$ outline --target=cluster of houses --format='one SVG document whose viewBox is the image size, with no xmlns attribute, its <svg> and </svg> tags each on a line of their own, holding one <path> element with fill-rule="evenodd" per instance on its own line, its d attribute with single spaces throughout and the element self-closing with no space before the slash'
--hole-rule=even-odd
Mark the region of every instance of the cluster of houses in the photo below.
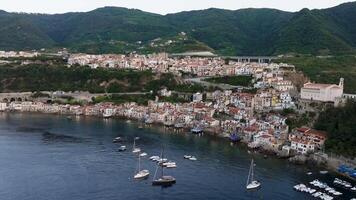
<svg viewBox="0 0 356 200">
<path fill-rule="evenodd" d="M 234 132 L 238 133 L 244 142 L 248 143 L 250 148 L 260 148 L 271 151 L 277 152 L 288 147 L 295 152 L 305 154 L 316 150 L 321 147 L 326 136 L 312 130 L 299 129 L 295 132 L 290 133 L 289 127 L 286 123 L 287 118 L 275 113 L 259 114 L 255 113 L 264 109 L 282 109 L 282 107 L 275 107 L 278 103 L 282 105 L 287 98 L 291 102 L 284 104 L 288 107 L 294 107 L 294 102 L 288 97 L 288 92 L 279 91 L 275 89 L 269 89 L 275 92 L 262 91 L 266 93 L 276 93 L 276 98 L 264 96 L 260 93 L 255 94 L 239 92 L 234 92 L 230 90 L 222 91 L 217 91 L 203 94 L 197 93 L 193 95 L 193 101 L 186 103 L 175 103 L 161 102 L 158 97 L 155 101 L 149 101 L 147 106 L 139 105 L 133 102 L 116 105 L 109 103 L 102 103 L 82 106 L 76 105 L 49 104 L 41 102 L 20 102 L 0 103 L 0 111 L 36 112 L 56 114 L 76 115 L 110 117 L 119 117 L 137 120 L 147 124 L 156 123 L 171 127 L 187 129 L 197 127 L 207 132 L 210 132 L 224 137 L 228 137 Z M 170 95 L 170 91 L 164 90 L 160 94 Z"/>
<path fill-rule="evenodd" d="M 23 51 L 0 51 L 0 58 L 14 58 L 19 57 L 28 58 L 35 57 L 40 55 L 40 53 L 35 51 L 31 52 Z"/>
<path fill-rule="evenodd" d="M 290 130 L 286 122 L 287 118 L 273 111 L 280 111 L 284 109 L 296 109 L 296 101 L 317 102 L 331 102 L 336 103 L 348 98 L 356 98 L 356 95 L 343 94 L 344 81 L 341 77 L 339 84 L 319 84 L 308 82 L 301 89 L 299 97 L 290 95 L 296 88 L 292 81 L 286 78 L 288 74 L 296 72 L 294 66 L 286 64 L 240 62 L 232 60 L 227 60 L 220 57 L 170 57 L 166 53 L 145 55 L 132 54 L 126 55 L 106 54 L 102 55 L 72 54 L 68 59 L 68 66 L 78 65 L 82 66 L 140 70 L 151 70 L 158 73 L 172 73 L 178 75 L 186 73 L 200 77 L 243 75 L 253 76 L 253 86 L 258 92 L 249 94 L 241 89 L 198 93 L 193 94 L 190 103 L 170 103 L 160 101 L 160 97 L 170 97 L 175 92 L 164 89 L 158 92 L 159 96 L 155 101 L 149 101 L 147 106 L 139 105 L 133 102 L 117 105 L 110 103 L 89 104 L 84 106 L 73 105 L 50 104 L 34 101 L 0 103 L 0 111 L 38 112 L 45 113 L 127 118 L 138 120 L 146 124 L 156 123 L 175 128 L 199 128 L 205 131 L 228 137 L 231 133 L 238 133 L 242 140 L 246 142 L 250 148 L 260 148 L 274 152 L 285 151 L 289 154 L 307 154 L 321 149 L 326 139 L 326 133 L 304 127 L 293 130 Z M 0 52 L 0 57 L 20 56 L 25 57 L 38 56 L 30 53 L 20 52 L 12 53 L 8 52 Z"/>
<path fill-rule="evenodd" d="M 279 75 L 286 71 L 294 71 L 294 66 L 285 64 L 277 64 L 257 63 L 239 62 L 231 60 L 227 60 L 220 57 L 193 57 L 189 56 L 179 57 L 171 57 L 165 53 L 161 53 L 159 54 L 142 55 L 136 54 L 125 55 L 109 54 L 96 55 L 82 54 L 72 54 L 68 59 L 68 65 L 71 66 L 76 65 L 85 66 L 89 66 L 92 68 L 114 68 L 123 69 L 146 70 L 151 70 L 158 73 L 172 73 L 176 75 L 182 75 L 182 73 L 188 73 L 199 77 L 220 76 L 243 75 L 249 75 L 256 74 L 256 77 L 262 77 L 262 75 L 266 70 L 270 70 L 274 74 L 279 73 Z M 277 77 L 270 76 L 272 77 L 266 77 L 272 84 L 272 79 Z"/>
</svg>

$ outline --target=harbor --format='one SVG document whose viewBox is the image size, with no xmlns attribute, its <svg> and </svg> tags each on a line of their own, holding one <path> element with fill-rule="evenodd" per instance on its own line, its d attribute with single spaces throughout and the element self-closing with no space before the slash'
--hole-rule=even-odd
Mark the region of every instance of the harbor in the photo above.
<svg viewBox="0 0 356 200">
<path fill-rule="evenodd" d="M 69 121 L 65 116 L 57 115 L 34 114 L 24 113 L 0 113 L 0 158 L 2 162 L 0 169 L 0 188 L 3 200 L 18 199 L 63 199 L 67 198 L 84 199 L 147 199 L 242 199 L 309 199 L 314 197 L 295 190 L 294 186 L 302 183 L 307 184 L 316 179 L 342 193 L 337 199 L 351 199 L 355 197 L 355 192 L 350 189 L 334 185 L 335 178 L 345 181 L 337 181 L 340 185 L 348 182 L 354 187 L 356 183 L 330 172 L 325 174 L 321 174 L 322 169 L 293 165 L 287 161 L 270 157 L 266 159 L 263 155 L 247 151 L 247 147 L 238 143 L 232 145 L 227 140 L 207 135 L 201 136 L 190 132 L 184 133 L 177 133 L 170 128 L 153 126 L 140 128 L 138 123 L 114 119 L 104 119 L 89 117 L 75 117 Z M 152 186 L 156 170 L 163 158 L 167 159 L 164 175 L 174 177 L 176 183 L 171 187 L 165 188 Z M 256 191 L 246 191 L 246 183 L 252 165 L 254 176 L 262 186 Z M 138 163 L 140 171 L 149 170 L 149 176 L 145 179 L 135 180 Z M 141 152 L 133 153 L 134 148 L 139 148 Z M 119 151 L 122 146 L 126 147 L 124 151 Z M 164 155 L 160 156 L 164 145 Z M 251 166 L 251 159 L 255 161 Z"/>
</svg>

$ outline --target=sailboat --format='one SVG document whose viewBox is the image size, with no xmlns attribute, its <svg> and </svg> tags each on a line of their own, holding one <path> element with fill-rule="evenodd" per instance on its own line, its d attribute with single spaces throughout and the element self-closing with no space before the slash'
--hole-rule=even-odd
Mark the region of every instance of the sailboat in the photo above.
<svg viewBox="0 0 356 200">
<path fill-rule="evenodd" d="M 140 138 L 136 137 L 134 139 L 133 148 L 132 152 L 135 153 L 140 153 L 141 151 L 141 149 L 136 147 L 136 140 Z"/>
<path fill-rule="evenodd" d="M 141 156 L 138 156 L 138 173 L 134 175 L 134 179 L 144 179 L 148 178 L 149 174 L 149 171 L 147 170 L 141 170 Z"/>
<path fill-rule="evenodd" d="M 163 171 L 164 166 L 162 165 L 157 165 L 157 166 L 152 184 L 154 186 L 171 186 L 176 183 L 176 179 L 174 177 L 170 176 L 164 176 L 164 171 Z M 156 178 L 157 173 L 159 166 L 161 169 L 161 176 L 158 178 Z M 162 147 L 161 158 L 163 158 L 163 149 Z"/>
<path fill-rule="evenodd" d="M 259 181 L 255 180 L 254 179 L 254 160 L 252 159 L 249 171 L 246 187 L 247 190 L 257 189 L 258 188 L 262 185 L 261 184 Z"/>
</svg>

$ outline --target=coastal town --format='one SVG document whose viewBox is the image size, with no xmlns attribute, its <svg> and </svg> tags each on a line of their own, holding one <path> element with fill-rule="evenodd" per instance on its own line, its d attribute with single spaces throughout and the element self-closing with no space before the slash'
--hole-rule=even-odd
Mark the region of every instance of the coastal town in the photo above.
<svg viewBox="0 0 356 200">
<path fill-rule="evenodd" d="M 327 136 L 325 132 L 312 129 L 307 125 L 299 127 L 290 128 L 287 122 L 288 118 L 282 113 L 287 111 L 299 115 L 310 112 L 319 112 L 325 106 L 339 106 L 343 104 L 349 99 L 356 99 L 356 94 L 344 94 L 344 80 L 341 76 L 338 84 L 311 83 L 307 78 L 301 83 L 296 82 L 293 77 L 298 74 L 294 66 L 282 63 L 274 63 L 264 59 L 228 59 L 220 57 L 172 56 L 165 53 L 146 55 L 131 54 L 127 55 L 105 55 L 71 54 L 61 52 L 57 54 L 66 57 L 68 68 L 76 65 L 94 68 L 101 68 L 128 69 L 140 71 L 150 70 L 156 73 L 171 73 L 180 77 L 188 74 L 189 78 L 184 79 L 188 83 L 197 80 L 207 83 L 205 79 L 210 77 L 249 76 L 251 80 L 248 86 L 236 86 L 225 84 L 215 84 L 218 90 L 200 92 L 189 94 L 178 94 L 179 97 L 185 99 L 184 103 L 165 102 L 164 99 L 173 95 L 176 91 L 171 91 L 163 86 L 159 91 L 153 91 L 156 95 L 154 100 L 149 100 L 146 105 L 141 105 L 135 102 L 116 104 L 110 102 L 92 103 L 93 95 L 88 94 L 84 91 L 75 96 L 74 92 L 52 91 L 41 91 L 46 97 L 34 98 L 32 92 L 24 94 L 4 93 L 0 94 L 0 111 L 11 112 L 32 112 L 56 114 L 61 114 L 71 116 L 94 116 L 106 118 L 121 118 L 135 120 L 143 125 L 160 124 L 166 127 L 196 134 L 209 133 L 221 137 L 227 138 L 232 142 L 245 142 L 250 149 L 258 149 L 264 152 L 276 154 L 280 157 L 291 157 L 300 155 L 321 154 Z M 0 58 L 19 57 L 29 58 L 40 56 L 41 52 L 6 52 L 0 51 Z M 87 102 L 81 105 L 75 105 L 56 103 L 49 101 L 62 96 L 68 96 Z M 31 62 L 24 59 L 26 63 Z"/>
</svg>

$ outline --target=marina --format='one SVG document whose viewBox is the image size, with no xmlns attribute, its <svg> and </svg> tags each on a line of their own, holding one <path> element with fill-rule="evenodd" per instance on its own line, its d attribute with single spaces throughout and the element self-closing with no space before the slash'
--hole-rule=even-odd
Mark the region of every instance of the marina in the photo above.
<svg viewBox="0 0 356 200">
<path fill-rule="evenodd" d="M 292 165 L 285 160 L 273 158 L 264 159 L 263 155 L 252 152 L 247 153 L 247 147 L 241 144 L 230 145 L 229 141 L 207 135 L 201 137 L 190 133 L 179 133 L 155 126 L 139 129 L 138 124 L 112 119 L 103 119 L 79 117 L 68 121 L 65 116 L 52 115 L 17 113 L 0 113 L 0 159 L 2 163 L 0 170 L 0 191 L 4 200 L 23 199 L 35 200 L 60 199 L 122 199 L 193 199 L 236 199 L 236 193 L 242 199 L 305 199 L 316 198 L 307 193 L 298 191 L 293 187 L 297 184 L 303 183 L 316 190 L 313 194 L 321 196 L 329 195 L 335 199 L 342 199 L 349 200 L 355 197 L 355 192 L 343 186 L 338 186 L 333 183 L 336 178 L 348 182 L 354 187 L 355 183 L 332 172 L 325 174 L 319 174 L 323 169 Z M 251 166 L 255 177 L 262 186 L 257 191 L 246 191 L 246 180 Z M 335 196 L 323 189 L 312 186 L 308 183 L 316 179 L 343 194 Z M 175 182 L 172 187 L 166 188 L 152 186 L 155 180 Z M 136 180 L 133 176 L 144 170 L 148 170 L 149 177 Z M 139 153 L 132 153 L 134 140 L 136 148 L 148 154 L 142 158 Z M 111 142 L 117 137 L 121 137 L 124 142 L 116 143 Z M 117 151 L 123 146 L 127 146 L 127 151 Z M 161 154 L 162 143 L 165 147 L 164 155 Z M 250 165 L 253 158 L 255 165 Z M 196 160 L 190 160 L 193 156 Z M 136 167 L 140 164 L 140 170 Z M 311 176 L 306 174 L 312 172 Z"/>
</svg>

